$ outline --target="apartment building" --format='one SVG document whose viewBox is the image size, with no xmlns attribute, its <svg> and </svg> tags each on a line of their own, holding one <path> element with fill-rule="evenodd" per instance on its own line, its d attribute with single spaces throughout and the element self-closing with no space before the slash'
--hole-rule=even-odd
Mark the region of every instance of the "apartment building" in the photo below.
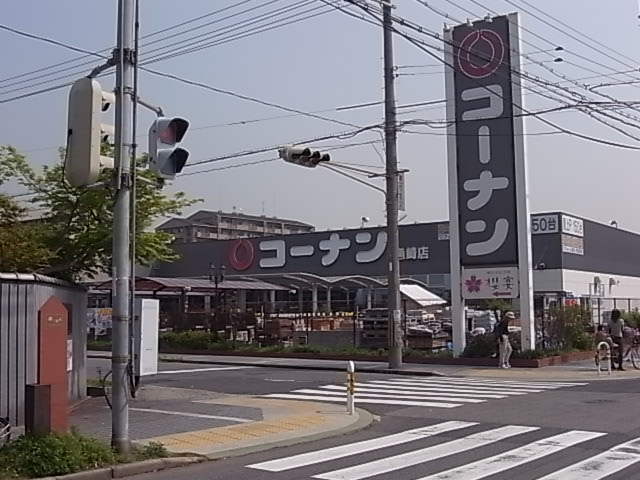
<svg viewBox="0 0 640 480">
<path fill-rule="evenodd" d="M 273 217 L 250 215 L 239 212 L 228 212 L 204 210 L 200 210 L 185 218 L 173 218 L 165 222 L 156 228 L 157 231 L 163 231 L 174 235 L 176 243 L 190 243 L 211 240 L 220 240 L 258 237 L 276 235 L 284 235 L 315 232 L 315 227 L 299 221 L 282 219 Z"/>
</svg>

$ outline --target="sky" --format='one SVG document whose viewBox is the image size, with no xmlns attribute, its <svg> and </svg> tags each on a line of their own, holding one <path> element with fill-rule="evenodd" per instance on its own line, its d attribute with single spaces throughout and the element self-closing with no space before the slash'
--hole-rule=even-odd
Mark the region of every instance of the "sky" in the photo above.
<svg viewBox="0 0 640 480">
<path fill-rule="evenodd" d="M 185 213 L 202 208 L 276 216 L 308 222 L 320 229 L 357 227 L 365 215 L 373 226 L 385 223 L 383 194 L 324 168 L 308 169 L 277 160 L 277 146 L 349 131 L 383 122 L 383 105 L 337 111 L 341 107 L 383 100 L 382 33 L 380 26 L 364 22 L 355 6 L 356 19 L 319 0 L 182 0 L 140 0 L 141 62 L 177 52 L 183 54 L 147 65 L 158 71 L 298 111 L 313 112 L 333 121 L 301 115 L 141 71 L 139 96 L 163 107 L 167 114 L 188 118 L 191 126 L 182 144 L 190 151 L 189 164 L 247 151 L 262 150 L 266 152 L 186 168 L 167 191 L 181 191 L 204 201 Z M 610 86 L 599 90 L 620 100 L 631 101 L 640 93 L 639 15 L 637 0 L 431 0 L 395 0 L 394 13 L 434 32 L 442 32 L 443 24 L 483 17 L 489 12 L 519 12 L 522 30 L 523 71 L 553 83 L 569 79 L 589 86 L 638 80 L 638 84 Z M 620 228 L 640 232 L 640 216 L 637 212 L 640 171 L 640 152 L 599 143 L 556 132 L 533 116 L 525 119 L 525 139 L 531 212 L 561 211 L 607 223 L 616 219 Z M 13 144 L 36 166 L 57 162 L 57 147 L 64 145 L 69 87 L 20 99 L 14 97 L 70 82 L 87 74 L 101 60 L 0 29 L 2 45 L 0 76 L 0 112 L 3 116 L 0 145 Z M 443 103 L 399 109 L 399 120 L 435 120 L 435 126 L 419 126 L 398 134 L 399 167 L 410 170 L 406 177 L 406 210 L 402 224 L 448 219 L 446 130 L 438 122 L 446 117 Z M 0 24 L 94 52 L 114 48 L 117 1 L 56 0 L 14 0 L 5 3 Z M 444 99 L 444 66 L 397 35 L 394 39 L 397 102 L 399 106 Z M 371 130 L 350 138 L 325 140 L 311 145 L 329 149 L 333 162 L 350 163 L 377 172 L 384 164 L 380 130 Z M 640 142 L 573 109 L 543 116 L 561 127 L 593 138 L 640 147 Z M 523 103 L 529 111 L 560 105 L 533 92 L 546 90 L 528 82 Z M 612 123 L 640 140 L 640 107 L 624 111 L 631 126 Z M 138 125 L 140 147 L 146 151 L 146 135 L 154 115 L 141 109 Z M 218 43 L 188 54 L 182 51 L 202 39 Z M 607 101 L 567 81 L 561 85 L 596 100 Z M 443 46 L 439 39 L 414 34 L 431 45 Z M 113 87 L 113 74 L 100 79 L 104 89 Z M 337 6 L 348 6 L 344 0 L 329 0 Z M 22 75 L 64 62 L 68 63 L 27 75 Z M 18 187 L 8 187 L 10 193 L 22 193 Z M 108 111 L 104 122 L 114 122 Z"/>
</svg>

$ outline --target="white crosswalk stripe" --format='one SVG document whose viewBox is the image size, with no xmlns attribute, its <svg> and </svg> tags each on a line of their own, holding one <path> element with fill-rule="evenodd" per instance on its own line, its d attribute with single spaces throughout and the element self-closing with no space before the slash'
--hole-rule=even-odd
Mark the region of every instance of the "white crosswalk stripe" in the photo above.
<svg viewBox="0 0 640 480">
<path fill-rule="evenodd" d="M 449 421 L 430 426 L 324 449 L 249 465 L 251 469 L 273 472 L 291 471 L 309 467 L 308 473 L 296 472 L 296 479 L 350 480 L 407 478 L 413 480 L 475 480 L 488 479 L 521 466 L 537 463 L 531 470 L 520 470 L 517 477 L 522 480 L 604 480 L 615 474 L 640 463 L 640 438 L 617 445 L 599 454 L 593 454 L 593 445 L 581 445 L 606 436 L 603 432 L 572 430 L 560 433 L 546 434 L 540 427 L 511 425 L 488 429 L 472 422 Z M 555 468 L 554 472 L 542 477 L 533 473 L 540 467 L 548 470 Z M 466 452 L 474 452 L 468 464 L 457 457 Z M 442 471 L 436 461 L 447 457 L 446 470 Z M 350 460 L 340 462 L 338 470 L 330 467 L 333 462 L 346 458 Z M 489 456 L 482 456 L 482 448 L 493 446 Z M 579 445 L 570 456 L 563 451 Z M 473 428 L 474 433 L 464 431 Z M 581 455 L 583 459 L 576 459 L 576 455 Z M 406 470 L 401 476 L 399 470 Z M 624 478 L 638 478 L 633 475 Z M 427 446 L 420 444 L 427 441 Z M 549 464 L 552 455 L 554 460 Z"/>
<path fill-rule="evenodd" d="M 583 442 L 605 435 L 604 433 L 583 431 L 571 431 L 540 440 L 516 449 L 505 452 L 501 454 L 440 473 L 420 478 L 419 480 L 479 480 L 555 453 Z"/>
<path fill-rule="evenodd" d="M 489 400 L 540 393 L 556 389 L 587 385 L 586 383 L 557 382 L 534 382 L 457 378 L 431 377 L 391 377 L 384 380 L 374 380 L 356 383 L 356 403 L 413 407 L 438 408 L 455 408 L 464 405 L 484 403 Z M 346 402 L 346 386 L 334 384 L 295 390 L 289 392 L 268 394 L 263 396 L 273 398 L 313 401 L 338 402 Z"/>
<path fill-rule="evenodd" d="M 301 467 L 371 451 L 415 441 L 425 438 L 475 425 L 478 425 L 473 422 L 448 421 L 443 423 L 411 430 L 391 435 L 346 445 L 326 449 L 276 460 L 248 466 L 248 468 L 277 472 Z"/>
<path fill-rule="evenodd" d="M 640 439 L 634 439 L 632 441 L 616 446 L 609 450 L 566 468 L 553 473 L 542 478 L 539 480 L 598 480 L 622 470 L 636 463 L 640 462 Z"/>
<path fill-rule="evenodd" d="M 505 439 L 520 434 L 537 430 L 537 427 L 506 426 L 501 428 L 468 436 L 461 439 L 452 441 L 399 455 L 393 457 L 385 458 L 364 464 L 315 476 L 315 478 L 326 480 L 358 480 L 381 474 L 386 473 L 440 458 L 463 452 Z"/>
</svg>

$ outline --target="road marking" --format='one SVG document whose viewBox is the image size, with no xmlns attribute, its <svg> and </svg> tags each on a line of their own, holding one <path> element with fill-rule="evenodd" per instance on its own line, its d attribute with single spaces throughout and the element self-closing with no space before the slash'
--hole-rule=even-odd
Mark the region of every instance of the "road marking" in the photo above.
<svg viewBox="0 0 640 480">
<path fill-rule="evenodd" d="M 385 399 L 369 399 L 356 395 L 356 403 L 410 406 L 436 408 L 455 408 L 461 406 L 461 403 L 451 403 L 429 402 L 412 401 Z M 300 395 L 292 393 L 290 394 L 269 394 L 264 397 L 273 398 L 299 400 L 304 400 L 328 402 L 346 402 L 345 398 L 316 395 Z"/>
<path fill-rule="evenodd" d="M 479 480 L 555 453 L 577 444 L 603 436 L 606 433 L 573 430 L 568 432 L 540 440 L 516 449 L 443 472 L 418 479 L 420 480 Z"/>
<path fill-rule="evenodd" d="M 274 472 L 284 471 L 355 455 L 367 452 L 423 439 L 444 433 L 477 425 L 475 422 L 449 421 L 443 423 L 411 430 L 391 435 L 325 449 L 250 465 L 249 468 Z"/>
<path fill-rule="evenodd" d="M 640 438 L 618 445 L 602 453 L 541 478 L 540 480 L 597 480 L 605 478 L 640 461 Z"/>
<path fill-rule="evenodd" d="M 469 394 L 458 392 L 451 392 L 443 388 L 438 388 L 434 389 L 429 387 L 389 386 L 365 383 L 355 383 L 357 391 L 364 388 L 373 389 L 382 393 L 390 392 L 391 393 L 405 394 L 435 393 L 439 395 L 445 395 L 454 397 L 458 396 L 463 397 L 468 397 Z M 485 394 L 479 394 L 475 392 L 472 395 L 477 398 L 485 398 L 496 399 L 505 398 L 509 395 Z M 331 385 L 323 386 L 321 388 L 339 389 L 344 390 L 346 386 Z"/>
<path fill-rule="evenodd" d="M 371 381 L 370 384 L 380 385 L 384 385 L 392 387 L 395 385 L 412 386 L 427 386 L 433 390 L 437 390 L 470 393 L 489 393 L 508 395 L 525 395 L 528 393 L 538 393 L 542 390 L 514 390 L 504 389 L 500 390 L 483 387 L 471 387 L 459 386 L 448 384 L 442 384 L 432 383 L 434 384 L 419 383 L 407 381 L 390 381 Z"/>
<path fill-rule="evenodd" d="M 317 475 L 312 477 L 325 480 L 357 480 L 394 471 L 463 452 L 503 440 L 518 435 L 538 430 L 538 427 L 516 426 L 511 425 L 492 430 L 473 434 L 463 438 L 394 456 L 351 467 Z"/>
<path fill-rule="evenodd" d="M 460 378 L 446 377 L 446 381 L 458 384 L 468 384 L 494 386 L 507 387 L 527 387 L 547 389 L 554 389 L 578 386 L 584 386 L 589 384 L 587 383 L 576 383 L 554 382 L 538 382 L 534 381 L 530 382 L 524 381 L 492 380 L 486 380 L 467 378 Z M 411 381 L 419 381 L 424 379 L 421 377 L 411 377 Z M 445 379 L 439 379 L 436 381 L 445 381 Z"/>
<path fill-rule="evenodd" d="M 449 402 L 455 400 L 456 402 L 467 403 L 484 403 L 486 400 L 461 397 L 457 397 L 453 398 L 448 396 L 436 396 L 428 394 L 419 394 L 411 395 L 401 391 L 402 399 L 413 400 L 424 400 Z M 359 401 L 365 398 L 387 398 L 398 399 L 398 394 L 386 393 L 376 393 L 376 390 L 366 389 L 364 388 L 356 390 L 358 394 L 356 398 Z M 304 389 L 296 390 L 290 393 L 298 393 L 315 395 L 320 394 L 320 395 L 341 396 L 342 399 L 346 401 L 346 390 L 344 386 L 338 391 L 332 391 L 308 389 Z"/>
<path fill-rule="evenodd" d="M 230 417 L 186 412 L 170 411 L 157 409 L 137 408 L 130 408 L 130 410 L 148 413 L 153 413 L 167 415 L 171 415 L 189 417 L 205 419 L 229 421 L 239 423 L 248 423 L 254 420 L 235 417 Z"/>
<path fill-rule="evenodd" d="M 415 380 L 395 379 L 391 379 L 387 381 L 392 384 L 398 383 L 411 385 L 440 386 L 447 386 L 453 388 L 466 388 L 491 391 L 496 391 L 500 390 L 508 392 L 514 392 L 537 393 L 544 391 L 537 387 L 528 387 L 512 386 L 504 387 L 487 384 L 481 384 L 470 382 L 466 384 L 461 382 L 452 382 L 445 380 Z"/>
<path fill-rule="evenodd" d="M 228 367 L 213 367 L 189 369 L 179 370 L 162 370 L 157 372 L 157 375 L 162 374 L 169 374 L 192 373 L 204 372 L 217 371 L 223 371 L 245 369 L 253 368 L 255 367 L 241 366 L 230 366 Z"/>
</svg>

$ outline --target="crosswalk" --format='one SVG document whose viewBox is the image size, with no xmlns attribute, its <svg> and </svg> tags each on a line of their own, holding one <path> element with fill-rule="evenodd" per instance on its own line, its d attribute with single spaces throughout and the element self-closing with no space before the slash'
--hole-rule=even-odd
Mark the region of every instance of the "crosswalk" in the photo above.
<svg viewBox="0 0 640 480">
<path fill-rule="evenodd" d="M 588 385 L 585 383 L 494 380 L 446 377 L 393 377 L 385 380 L 373 380 L 355 384 L 355 397 L 357 403 L 413 407 L 444 408 L 455 408 L 464 405 L 480 404 L 492 400 L 538 393 L 557 389 Z M 285 393 L 274 393 L 263 396 L 273 398 L 312 401 L 335 402 L 346 402 L 346 386 L 334 384 L 310 388 L 298 389 Z"/>
<path fill-rule="evenodd" d="M 545 432 L 539 427 L 533 426 L 510 425 L 488 428 L 475 422 L 447 421 L 441 423 L 357 442 L 248 465 L 248 469 L 270 472 L 292 472 L 297 480 L 307 478 L 326 480 L 360 480 L 374 477 L 378 480 L 388 479 L 425 480 L 476 480 L 487 479 L 500 474 L 508 475 L 511 470 L 521 467 L 516 475 L 519 480 L 603 480 L 640 462 L 640 438 L 621 443 L 594 455 L 595 441 L 606 439 L 607 433 L 581 430 Z M 634 473 L 627 478 L 638 478 L 638 472 Z M 569 454 L 569 448 L 580 446 Z"/>
</svg>

